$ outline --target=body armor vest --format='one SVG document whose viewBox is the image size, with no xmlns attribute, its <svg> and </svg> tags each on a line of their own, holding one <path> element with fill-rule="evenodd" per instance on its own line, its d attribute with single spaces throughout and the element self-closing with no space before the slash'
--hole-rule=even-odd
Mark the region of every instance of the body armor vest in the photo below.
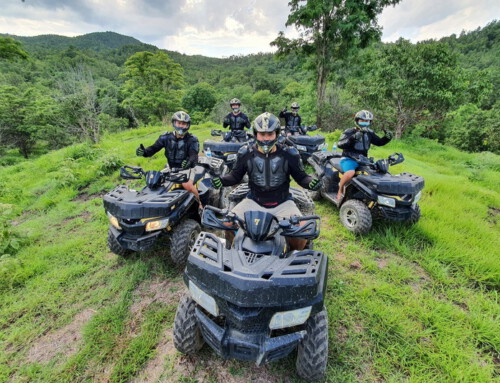
<svg viewBox="0 0 500 383">
<path fill-rule="evenodd" d="M 289 172 L 288 167 L 288 162 L 282 155 L 263 158 L 258 156 L 254 153 L 249 159 L 247 165 L 249 177 L 250 181 L 263 190 L 270 191 L 277 188 L 288 181 L 288 176 Z"/>
<path fill-rule="evenodd" d="M 178 167 L 181 165 L 182 161 L 188 158 L 188 147 L 187 143 L 185 139 L 176 139 L 172 133 L 167 140 L 167 150 L 165 150 L 165 154 L 167 158 L 169 165 L 174 167 Z"/>
<path fill-rule="evenodd" d="M 299 115 L 293 116 L 291 113 L 286 121 L 286 127 L 289 128 L 293 128 L 294 131 L 298 131 L 298 128 L 300 125 Z"/>
<path fill-rule="evenodd" d="M 363 139 L 359 141 L 355 141 L 354 148 L 355 150 L 360 152 L 365 153 L 369 150 L 370 146 L 370 138 L 368 134 L 367 133 L 363 133 L 362 138 Z"/>
<path fill-rule="evenodd" d="M 239 114 L 235 116 L 234 114 L 229 114 L 228 117 L 230 130 L 242 130 L 245 128 L 246 124 L 246 119 L 241 116 L 243 115 Z"/>
</svg>

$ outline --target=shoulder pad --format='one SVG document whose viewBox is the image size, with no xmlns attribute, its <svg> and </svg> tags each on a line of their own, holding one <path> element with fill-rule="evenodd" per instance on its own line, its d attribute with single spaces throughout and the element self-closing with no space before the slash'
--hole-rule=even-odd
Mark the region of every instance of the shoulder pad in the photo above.
<svg viewBox="0 0 500 383">
<path fill-rule="evenodd" d="M 197 142 L 199 142 L 198 138 L 194 135 L 190 133 L 186 133 L 190 136 L 187 137 L 192 141 Z"/>
<path fill-rule="evenodd" d="M 344 131 L 344 134 L 351 133 L 354 131 L 356 131 L 356 128 L 354 127 L 352 128 L 350 128 Z"/>
<path fill-rule="evenodd" d="M 287 153 L 293 156 L 300 156 L 299 151 L 294 147 L 287 146 L 283 145 L 283 150 Z"/>
<path fill-rule="evenodd" d="M 369 128 L 368 127 L 367 132 L 372 133 L 373 133 L 375 132 L 371 129 Z"/>
<path fill-rule="evenodd" d="M 162 137 L 167 136 L 172 133 L 174 132 L 168 131 L 167 131 L 163 133 L 159 136 Z"/>
<path fill-rule="evenodd" d="M 251 148 L 249 144 L 247 143 L 240 147 L 238 151 L 238 155 L 245 155 L 251 151 Z"/>
</svg>

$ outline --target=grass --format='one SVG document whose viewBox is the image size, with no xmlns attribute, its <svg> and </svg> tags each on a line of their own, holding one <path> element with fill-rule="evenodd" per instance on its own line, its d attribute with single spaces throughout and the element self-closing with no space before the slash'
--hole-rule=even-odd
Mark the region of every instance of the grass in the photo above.
<svg viewBox="0 0 500 383">
<path fill-rule="evenodd" d="M 172 348 L 171 332 L 178 299 L 183 290 L 181 274 L 170 262 L 150 253 L 123 260 L 108 252 L 105 241 L 107 222 L 102 206 L 102 194 L 121 182 L 116 171 L 121 164 L 139 165 L 146 169 L 160 169 L 165 162 L 162 152 L 151 158 L 138 158 L 133 155 L 138 144 L 150 145 L 162 130 L 148 127 L 106 136 L 98 146 L 80 144 L 27 160 L 19 158 L 0 169 L 0 234 L 0 322 L 0 381 L 24 382 L 161 381 L 187 382 L 248 381 L 259 378 L 265 381 L 300 381 L 294 373 L 294 356 L 261 368 L 248 363 L 222 360 L 205 347 L 197 358 L 182 356 Z M 376 222 L 372 231 L 363 238 L 354 237 L 340 225 L 337 211 L 326 201 L 317 202 L 317 211 L 322 218 L 321 236 L 316 247 L 330 255 L 330 265 L 326 304 L 329 316 L 330 344 L 327 382 L 499 382 L 500 312 L 498 298 L 500 271 L 500 157 L 489 153 L 469 154 L 424 139 L 395 142 L 372 150 L 371 155 L 377 158 L 402 151 L 407 159 L 392 172 L 407 171 L 424 176 L 426 185 L 421 203 L 423 217 L 415 227 Z M 210 126 L 196 126 L 191 129 L 202 141 L 209 138 Z"/>
</svg>

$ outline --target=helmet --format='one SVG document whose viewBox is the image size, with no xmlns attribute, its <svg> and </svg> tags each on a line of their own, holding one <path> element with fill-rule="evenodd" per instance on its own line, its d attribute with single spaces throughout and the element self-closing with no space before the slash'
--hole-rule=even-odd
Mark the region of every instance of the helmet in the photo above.
<svg viewBox="0 0 500 383">
<path fill-rule="evenodd" d="M 300 107 L 298 103 L 297 102 L 293 102 L 291 105 L 291 108 L 294 109 L 299 109 Z"/>
<path fill-rule="evenodd" d="M 358 112 L 357 112 L 354 117 L 355 121 L 356 122 L 361 119 L 363 120 L 372 121 L 373 119 L 373 114 L 370 112 L 366 110 L 362 110 Z"/>
<path fill-rule="evenodd" d="M 172 116 L 172 125 L 177 133 L 180 135 L 184 135 L 189 129 L 191 121 L 190 115 L 183 111 L 176 111 Z M 187 122 L 187 125 L 185 128 L 177 127 L 175 123 L 175 121 Z"/>
<path fill-rule="evenodd" d="M 241 105 L 241 101 L 239 99 L 235 98 L 234 98 L 232 99 L 231 99 L 229 103 L 230 105 L 231 106 L 235 104 L 242 106 Z"/>
<path fill-rule="evenodd" d="M 277 142 L 278 138 L 281 128 L 279 119 L 274 115 L 268 112 L 265 112 L 256 118 L 253 123 L 253 129 L 254 135 L 256 138 L 258 133 L 276 132 L 276 137 L 272 140 L 260 140 L 256 139 L 256 143 L 262 150 L 266 154 L 270 152 Z"/>
</svg>

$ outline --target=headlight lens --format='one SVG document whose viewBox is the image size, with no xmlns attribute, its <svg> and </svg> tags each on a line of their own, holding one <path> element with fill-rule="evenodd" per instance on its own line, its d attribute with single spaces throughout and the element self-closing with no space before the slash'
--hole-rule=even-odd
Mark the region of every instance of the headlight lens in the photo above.
<svg viewBox="0 0 500 383">
<path fill-rule="evenodd" d="M 301 151 L 307 151 L 307 150 L 306 146 L 300 145 L 296 145 L 296 148 Z"/>
<path fill-rule="evenodd" d="M 207 294 L 191 281 L 189 281 L 189 290 L 193 299 L 201 306 L 211 314 L 214 316 L 219 316 L 219 310 L 214 298 Z"/>
<path fill-rule="evenodd" d="M 417 193 L 414 198 L 413 203 L 417 203 L 421 198 L 422 194 L 422 191 L 421 191 Z"/>
<path fill-rule="evenodd" d="M 229 154 L 227 157 L 227 161 L 232 161 L 236 160 L 237 156 L 237 154 L 235 153 L 231 153 L 233 154 Z"/>
<path fill-rule="evenodd" d="M 378 196 L 377 201 L 380 205 L 383 205 L 388 206 L 394 208 L 396 205 L 396 200 L 393 198 Z"/>
<path fill-rule="evenodd" d="M 166 218 L 165 219 L 150 221 L 146 223 L 145 231 L 147 232 L 152 231 L 163 229 L 168 226 L 169 220 L 170 219 Z"/>
<path fill-rule="evenodd" d="M 116 229 L 121 230 L 122 230 L 121 226 L 120 226 L 117 218 L 112 215 L 108 212 L 107 213 L 110 224 L 116 228 Z"/>
<path fill-rule="evenodd" d="M 308 306 L 303 308 L 287 311 L 275 313 L 272 318 L 270 322 L 269 327 L 271 330 L 285 328 L 303 324 L 309 317 L 311 312 L 312 306 Z"/>
</svg>

